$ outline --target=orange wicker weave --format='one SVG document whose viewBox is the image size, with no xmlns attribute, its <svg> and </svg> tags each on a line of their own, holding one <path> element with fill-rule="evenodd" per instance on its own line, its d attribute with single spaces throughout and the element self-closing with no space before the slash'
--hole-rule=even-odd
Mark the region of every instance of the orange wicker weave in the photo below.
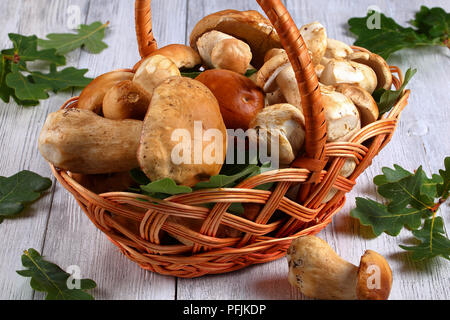
<svg viewBox="0 0 450 320">
<path fill-rule="evenodd" d="M 400 113 L 407 104 L 409 90 L 405 91 L 391 112 L 375 122 L 361 129 L 351 142 L 326 143 L 326 125 L 317 78 L 304 42 L 294 22 L 280 0 L 258 0 L 278 33 L 295 71 L 301 96 L 306 122 L 306 153 L 296 160 L 291 168 L 272 171 L 246 179 L 235 188 L 209 189 L 170 197 L 164 200 L 154 199 L 143 195 L 124 192 L 113 192 L 98 195 L 86 189 L 71 178 L 71 174 L 52 166 L 52 171 L 60 183 L 72 194 L 91 221 L 129 258 L 145 269 L 162 274 L 191 278 L 209 274 L 224 273 L 240 269 L 253 264 L 271 261 L 284 256 L 292 240 L 298 236 L 317 233 L 329 224 L 332 218 L 342 207 L 345 201 L 345 193 L 351 191 L 358 176 L 370 165 L 372 160 L 389 141 L 394 133 Z M 151 25 L 150 0 L 136 0 L 136 29 L 141 57 L 145 57 L 157 48 Z M 261 209 L 254 222 L 226 211 L 233 202 L 260 204 Z M 170 215 L 200 220 L 202 224 L 200 232 L 194 231 L 185 226 L 166 220 Z M 214 236 L 221 225 L 239 230 L 243 236 L 235 238 L 221 238 Z M 348 179 L 338 175 L 347 158 L 355 159 L 358 167 Z M 183 238 L 193 245 L 161 243 L 161 231 L 178 238 Z M 285 196 L 290 186 L 301 184 L 299 202 L 294 201 Z M 398 75 L 394 79 L 394 86 L 398 89 L 404 80 L 398 67 L 391 67 L 391 72 Z M 321 203 L 332 187 L 338 189 L 337 193 L 328 203 Z M 253 188 L 269 182 L 276 183 L 271 192 Z M 63 107 L 77 107 L 76 97 L 66 102 Z M 216 203 L 212 209 L 200 205 L 206 203 Z M 355 46 L 354 50 L 366 50 Z"/>
</svg>

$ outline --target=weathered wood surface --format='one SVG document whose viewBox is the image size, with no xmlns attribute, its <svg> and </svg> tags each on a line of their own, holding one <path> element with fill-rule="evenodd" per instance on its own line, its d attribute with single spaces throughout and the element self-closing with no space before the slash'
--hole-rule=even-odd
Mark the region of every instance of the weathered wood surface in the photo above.
<svg viewBox="0 0 450 320">
<path fill-rule="evenodd" d="M 99 286 L 93 293 L 97 299 L 305 299 L 286 281 L 287 265 L 285 259 L 252 267 L 233 273 L 188 280 L 163 276 L 144 271 L 126 259 L 86 217 L 68 192 L 56 182 L 50 191 L 18 218 L 5 221 L 0 227 L 0 299 L 42 299 L 44 295 L 35 292 L 29 287 L 28 280 L 17 275 L 15 271 L 21 269 L 20 256 L 23 250 L 33 247 L 61 266 L 79 265 L 83 276 L 94 279 Z M 449 124 L 450 120 L 449 95 L 450 75 L 447 71 L 450 57 L 447 49 L 426 48 L 418 50 L 406 50 L 389 61 L 405 70 L 410 66 L 420 70 L 411 84 L 412 95 L 393 139 L 359 179 L 344 208 L 320 235 L 346 259 L 356 264 L 365 249 L 376 250 L 388 258 L 394 273 L 394 283 L 391 299 L 448 299 L 450 295 L 450 270 L 448 261 L 436 259 L 426 264 L 413 262 L 397 245 L 409 242 L 409 232 L 402 232 L 400 237 L 394 238 L 384 235 L 374 239 L 370 231 L 349 216 L 356 196 L 376 196 L 372 180 L 382 167 L 397 163 L 411 170 L 422 164 L 427 172 L 435 171 L 443 166 L 443 158 L 450 154 Z M 93 77 L 111 70 L 131 66 L 139 59 L 134 31 L 134 0 L 23 0 L 0 2 L 0 44 L 2 49 L 9 45 L 8 32 L 15 32 L 43 36 L 51 32 L 67 31 L 67 8 L 74 5 L 79 6 L 82 24 L 99 20 L 112 22 L 105 38 L 110 47 L 99 55 L 92 55 L 80 50 L 70 53 L 69 65 L 90 69 L 88 76 Z M 0 101 L 0 176 L 9 176 L 20 170 L 27 169 L 51 177 L 50 169 L 37 150 L 37 138 L 47 114 L 56 110 L 71 94 L 61 93 L 33 108 L 22 108 L 12 103 L 6 104 Z M 421 5 L 440 6 L 450 12 L 450 3 L 445 0 L 433 1 L 331 0 L 316 0 L 312 1 L 286 0 L 286 4 L 298 26 L 316 20 L 326 25 L 329 36 L 350 43 L 354 40 L 346 29 L 346 21 L 353 16 L 363 16 L 369 6 L 375 5 L 388 15 L 403 23 L 407 22 Z M 160 45 L 186 42 L 195 23 L 204 15 L 223 9 L 231 8 L 243 10 L 258 8 L 254 0 L 153 0 L 154 30 Z M 450 221 L 448 203 L 440 210 L 448 228 Z"/>
</svg>

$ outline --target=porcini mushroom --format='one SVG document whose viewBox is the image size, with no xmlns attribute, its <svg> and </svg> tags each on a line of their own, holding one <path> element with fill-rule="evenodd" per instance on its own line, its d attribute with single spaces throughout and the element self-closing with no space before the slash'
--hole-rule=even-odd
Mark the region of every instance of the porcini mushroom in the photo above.
<svg viewBox="0 0 450 320">
<path fill-rule="evenodd" d="M 325 53 L 327 48 L 327 36 L 326 31 L 323 25 L 318 22 L 313 22 L 302 26 L 299 31 L 302 36 L 311 55 L 312 63 L 315 65 L 319 65 Z"/>
<path fill-rule="evenodd" d="M 185 45 L 177 44 L 171 44 L 160 48 L 149 55 L 151 56 L 160 55 L 164 56 L 172 61 L 176 65 L 178 69 L 191 69 L 197 66 L 201 65 L 202 61 L 200 55 L 194 50 L 190 47 Z"/>
<path fill-rule="evenodd" d="M 219 31 L 213 30 L 202 35 L 197 41 L 197 46 L 199 53 L 202 58 L 204 63 L 207 68 L 224 69 L 233 71 L 238 73 L 243 74 L 248 70 L 252 57 L 251 49 L 246 43 L 231 36 Z"/>
<path fill-rule="evenodd" d="M 198 182 L 206 180 L 219 173 L 224 162 L 227 145 L 227 138 L 226 129 L 217 100 L 208 88 L 200 82 L 186 77 L 172 77 L 166 80 L 155 89 L 150 106 L 145 118 L 138 151 L 138 160 L 141 168 L 151 181 L 155 181 L 165 178 L 170 178 L 180 185 L 193 186 Z"/>
<path fill-rule="evenodd" d="M 320 78 L 320 82 L 326 85 L 334 86 L 341 83 L 354 84 L 358 85 L 372 94 L 377 86 L 377 78 L 376 74 L 371 68 L 366 65 L 354 62 L 354 61 L 332 59 L 326 64 Z"/>
<path fill-rule="evenodd" d="M 354 52 L 352 48 L 345 43 L 334 39 L 328 38 L 327 41 L 327 47 L 324 55 L 321 61 L 321 64 L 325 65 L 332 59 L 347 59 L 349 55 L 353 53 Z"/>
<path fill-rule="evenodd" d="M 333 300 L 386 300 L 389 296 L 392 284 L 392 272 L 385 258 L 379 254 L 368 249 L 361 258 L 359 268 L 343 259 L 323 240 L 314 236 L 302 236 L 292 241 L 288 254 L 289 273 L 288 278 L 290 284 L 298 288 L 305 295 L 311 298 Z"/>
<path fill-rule="evenodd" d="M 279 104 L 266 107 L 260 112 L 256 116 L 250 123 L 250 128 L 257 130 L 259 142 L 264 144 L 271 150 L 272 148 L 270 143 L 272 136 L 277 135 L 279 138 L 279 150 L 278 150 L 280 164 L 287 165 L 293 161 L 299 153 L 303 145 L 305 137 L 305 130 L 304 128 L 305 120 L 303 115 L 299 109 L 289 104 Z M 265 130 L 265 134 L 261 134 L 261 130 Z"/>
<path fill-rule="evenodd" d="M 240 129 L 247 130 L 250 122 L 259 111 L 263 109 L 265 105 L 264 100 L 264 94 L 260 88 L 251 80 L 244 76 L 228 70 L 207 70 L 199 75 L 196 80 L 201 82 L 209 88 L 219 102 L 220 110 L 225 124 L 228 129 Z"/>
<path fill-rule="evenodd" d="M 144 118 L 151 100 L 148 93 L 140 86 L 130 80 L 126 80 L 118 83 L 111 88 L 106 94 L 103 101 L 103 114 L 105 118 L 116 120 L 129 119 L 143 120 Z"/>
<path fill-rule="evenodd" d="M 268 19 L 256 11 L 223 10 L 209 15 L 200 20 L 193 29 L 190 36 L 190 46 L 198 51 L 197 44 L 197 40 L 204 34 L 210 31 L 214 30 L 222 32 L 245 42 L 250 46 L 253 58 L 251 64 L 258 69 L 263 65 L 266 52 L 273 48 L 282 48 L 280 40 L 274 28 Z"/>
<path fill-rule="evenodd" d="M 48 115 L 39 137 L 39 150 L 44 158 L 55 166 L 75 173 L 88 174 L 100 174 L 129 171 L 139 166 L 136 155 L 139 144 L 139 138 L 142 130 L 143 122 L 138 120 L 113 120 L 104 118 L 91 111 L 72 108 L 74 109 L 60 110 Z"/>
<path fill-rule="evenodd" d="M 382 88 L 388 90 L 392 87 L 392 73 L 390 72 L 390 68 L 386 61 L 380 56 L 374 53 L 370 52 L 355 52 L 347 57 L 352 61 L 365 65 L 371 68 L 375 73 L 377 77 L 377 84 L 376 89 Z"/>
<path fill-rule="evenodd" d="M 347 84 L 340 84 L 336 86 L 336 91 L 341 93 L 348 97 L 355 105 L 358 109 L 360 113 L 361 121 L 361 125 L 365 126 L 377 120 L 379 116 L 379 112 L 377 104 L 371 94 L 359 86 Z"/>
<path fill-rule="evenodd" d="M 278 89 L 278 87 L 275 80 L 280 73 L 286 68 L 291 65 L 290 64 L 288 57 L 285 51 L 273 51 L 273 53 L 279 53 L 272 55 L 257 72 L 255 81 L 258 86 L 263 89 L 264 92 L 268 93 L 273 92 Z"/>
<path fill-rule="evenodd" d="M 169 78 L 175 76 L 182 76 L 178 68 L 173 61 L 166 57 L 162 55 L 154 55 L 145 59 L 139 67 L 134 75 L 133 82 L 139 85 L 147 92 L 150 97 L 153 95 L 153 91 L 160 83 Z"/>
<path fill-rule="evenodd" d="M 116 84 L 122 81 L 129 80 L 133 79 L 134 75 L 132 72 L 124 71 L 113 71 L 104 74 L 94 79 L 81 93 L 79 97 L 78 102 L 77 108 L 85 110 L 89 110 L 99 114 L 101 113 L 102 109 L 103 100 L 106 92 Z"/>
</svg>

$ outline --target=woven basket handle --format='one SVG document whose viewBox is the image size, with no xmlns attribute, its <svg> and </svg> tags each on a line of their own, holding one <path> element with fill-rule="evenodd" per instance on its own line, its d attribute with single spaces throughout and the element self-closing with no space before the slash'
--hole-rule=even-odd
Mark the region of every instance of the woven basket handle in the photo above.
<svg viewBox="0 0 450 320">
<path fill-rule="evenodd" d="M 305 117 L 306 137 L 305 145 L 306 157 L 297 159 L 296 163 L 313 172 L 310 182 L 317 182 L 319 174 L 325 164 L 323 160 L 325 155 L 326 129 L 326 125 L 323 107 L 321 101 L 321 96 L 317 77 L 311 59 L 309 52 L 301 35 L 296 25 L 285 7 L 280 0 L 257 0 L 258 3 L 265 12 L 279 35 L 281 42 L 287 53 L 295 73 L 301 97 L 303 112 Z M 158 48 L 156 42 L 153 36 L 151 20 L 151 0 L 136 0 L 136 30 L 139 49 L 141 57 L 145 57 Z"/>
</svg>

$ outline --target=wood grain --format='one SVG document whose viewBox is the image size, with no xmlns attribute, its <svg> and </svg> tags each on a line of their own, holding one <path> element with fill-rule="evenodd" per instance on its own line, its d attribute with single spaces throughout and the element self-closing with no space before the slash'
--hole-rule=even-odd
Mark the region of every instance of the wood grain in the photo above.
<svg viewBox="0 0 450 320">
<path fill-rule="evenodd" d="M 162 276 L 142 270 L 123 256 L 87 218 L 67 191 L 55 183 L 51 191 L 18 218 L 6 221 L 0 225 L 0 246 L 0 299 L 43 299 L 43 294 L 33 292 L 26 279 L 14 273 L 21 268 L 20 257 L 22 251 L 31 247 L 41 251 L 47 258 L 65 268 L 75 264 L 81 268 L 82 276 L 94 279 L 99 287 L 92 292 L 97 299 L 180 299 L 185 300 L 208 299 L 306 299 L 287 283 L 287 264 L 285 259 L 251 267 L 228 274 L 210 276 L 189 280 Z M 376 191 L 371 179 L 381 171 L 381 167 L 398 163 L 411 171 L 422 164 L 429 174 L 443 167 L 443 158 L 450 155 L 449 124 L 450 120 L 449 89 L 450 77 L 448 73 L 449 51 L 444 48 L 425 48 L 417 50 L 404 50 L 389 61 L 405 70 L 411 66 L 419 70 L 411 84 L 412 95 L 392 141 L 374 161 L 372 165 L 358 180 L 358 184 L 347 197 L 347 203 L 328 228 L 320 234 L 341 256 L 357 265 L 365 249 L 372 249 L 386 256 L 394 272 L 394 284 L 390 299 L 448 299 L 450 295 L 450 270 L 448 261 L 436 258 L 428 263 L 415 263 L 397 244 L 409 243 L 410 233 L 405 231 L 395 238 L 383 235 L 375 239 L 370 231 L 349 216 L 356 196 L 376 198 Z M 9 47 L 8 32 L 35 34 L 41 37 L 51 32 L 67 32 L 67 6 L 79 5 L 83 24 L 99 20 L 112 22 L 105 38 L 109 48 L 98 55 L 92 55 L 80 49 L 69 54 L 68 65 L 89 69 L 89 76 L 93 77 L 115 69 L 133 66 L 139 59 L 133 24 L 133 0 L 21 0 L 0 2 L 0 18 L 4 27 L 0 30 L 0 45 L 4 48 Z M 0 176 L 9 176 L 23 169 L 32 170 L 44 176 L 52 177 L 49 168 L 37 150 L 37 138 L 47 114 L 56 110 L 72 94 L 61 93 L 32 108 L 22 108 L 13 103 L 0 103 Z M 285 0 L 286 4 L 298 26 L 316 20 L 321 22 L 326 26 L 329 37 L 351 43 L 354 39 L 347 30 L 346 23 L 351 16 L 364 16 L 369 5 L 376 5 L 386 14 L 405 25 L 422 3 L 428 6 L 440 6 L 450 12 L 450 3 L 445 0 L 417 0 L 399 1 L 377 0 L 319 0 L 309 1 Z M 154 32 L 160 46 L 172 43 L 186 43 L 193 26 L 206 14 L 229 8 L 242 10 L 259 9 L 254 0 L 154 0 L 152 9 Z M 440 211 L 448 228 L 450 224 L 449 206 L 447 203 Z"/>
</svg>

